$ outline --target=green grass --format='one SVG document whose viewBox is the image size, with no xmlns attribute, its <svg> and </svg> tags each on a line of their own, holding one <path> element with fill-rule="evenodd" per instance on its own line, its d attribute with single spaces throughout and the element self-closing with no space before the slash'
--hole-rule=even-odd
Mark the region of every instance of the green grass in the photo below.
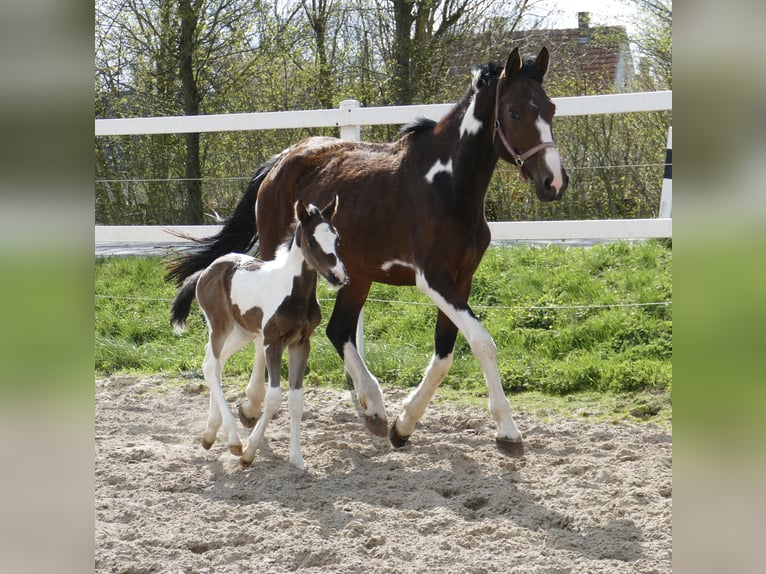
<svg viewBox="0 0 766 574">
<path fill-rule="evenodd" d="M 603 413 L 630 412 L 636 418 L 668 417 L 672 382 L 672 305 L 620 306 L 672 301 L 672 249 L 663 241 L 632 243 L 620 242 L 584 248 L 514 246 L 490 248 L 475 277 L 470 305 L 497 342 L 501 377 L 506 391 L 533 397 L 564 397 L 564 405 L 585 400 L 584 410 Z M 185 335 L 174 337 L 168 322 L 173 287 L 164 281 L 161 259 L 152 257 L 140 258 L 109 258 L 96 260 L 96 301 L 95 368 L 97 375 L 161 373 L 169 377 L 200 376 L 207 331 L 198 306 L 194 305 Z M 417 386 L 432 352 L 436 308 L 417 289 L 374 285 L 365 309 L 365 342 L 367 363 L 384 385 Z M 306 383 L 339 386 L 346 385 L 342 362 L 323 333 L 332 308 L 332 294 L 321 282 L 319 294 L 324 319 L 313 339 Z M 452 370 L 442 385 L 442 394 L 486 398 L 486 384 L 464 338 L 458 337 Z M 251 345 L 230 358 L 223 375 L 244 387 L 252 367 Z M 614 408 L 603 405 L 597 410 L 587 406 L 597 394 L 614 403 Z"/>
</svg>

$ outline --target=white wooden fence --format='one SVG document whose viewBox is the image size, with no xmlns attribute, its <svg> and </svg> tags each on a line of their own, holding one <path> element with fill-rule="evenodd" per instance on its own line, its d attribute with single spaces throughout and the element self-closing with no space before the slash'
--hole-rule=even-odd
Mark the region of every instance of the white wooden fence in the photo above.
<svg viewBox="0 0 766 574">
<path fill-rule="evenodd" d="M 437 121 L 453 108 L 453 104 L 420 105 L 362 108 L 356 100 L 346 100 L 336 109 L 283 112 L 267 112 L 143 118 L 95 119 L 95 135 L 100 136 L 232 131 L 296 128 L 338 127 L 342 139 L 359 140 L 361 125 L 406 124 L 421 116 Z M 649 219 L 548 221 L 518 222 L 490 222 L 492 240 L 636 239 L 672 237 L 672 182 L 666 178 L 663 184 L 660 213 L 661 217 Z M 589 115 L 672 110 L 672 91 L 635 93 L 577 97 L 554 98 L 558 116 Z M 95 243 L 162 243 L 171 242 L 175 239 L 165 231 L 166 226 L 97 226 L 95 228 Z M 217 233 L 221 226 L 202 225 L 198 226 L 172 226 L 178 230 L 199 238 Z M 668 149 L 672 148 L 672 132 L 669 130 Z"/>
</svg>

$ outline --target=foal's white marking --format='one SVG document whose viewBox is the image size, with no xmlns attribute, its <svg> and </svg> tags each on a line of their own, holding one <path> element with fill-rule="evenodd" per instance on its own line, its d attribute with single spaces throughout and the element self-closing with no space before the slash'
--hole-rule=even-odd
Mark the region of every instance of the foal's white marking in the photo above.
<svg viewBox="0 0 766 574">
<path fill-rule="evenodd" d="M 416 274 L 416 285 L 418 289 L 429 297 L 463 334 L 468 341 L 474 355 L 481 365 L 489 391 L 489 409 L 498 426 L 496 437 L 504 439 L 521 440 L 521 434 L 516 426 L 511 414 L 510 404 L 502 388 L 497 363 L 497 351 L 496 346 L 491 336 L 482 325 L 468 310 L 458 309 L 451 304 L 437 291 L 430 286 L 422 271 L 418 270 Z"/>
<path fill-rule="evenodd" d="M 314 236 L 324 253 L 335 255 L 337 263 L 331 270 L 335 277 L 342 283 L 346 281 L 346 271 L 336 251 L 336 241 L 337 235 L 332 229 L 329 223 L 322 222 L 316 227 L 314 232 Z"/>
<path fill-rule="evenodd" d="M 328 223 L 323 222 L 316 226 L 314 232 L 314 236 L 325 254 L 335 254 L 335 245 L 336 235 L 333 231 Z"/>
<path fill-rule="evenodd" d="M 461 138 L 467 135 L 475 135 L 480 131 L 483 125 L 481 121 L 475 116 L 475 106 L 476 98 L 474 95 L 464 115 L 460 125 L 460 136 Z"/>
<path fill-rule="evenodd" d="M 409 268 L 413 270 L 417 270 L 416 269 L 415 265 L 402 260 L 397 259 L 393 259 L 385 262 L 381 265 L 381 269 L 386 272 L 388 272 L 395 266 L 400 266 Z"/>
<path fill-rule="evenodd" d="M 453 169 L 452 160 L 451 158 L 445 163 L 438 159 L 430 169 L 425 176 L 426 181 L 430 184 L 432 184 L 436 175 L 440 173 L 444 172 L 448 174 L 453 174 Z"/>
<path fill-rule="evenodd" d="M 302 255 L 299 249 L 291 250 L 280 249 L 275 259 L 264 263 L 257 273 L 239 270 L 235 271 L 231 280 L 231 302 L 237 306 L 242 314 L 257 306 L 263 311 L 262 326 L 266 324 L 277 310 L 287 294 L 291 291 L 294 277 L 300 275 L 302 267 Z M 240 260 L 245 261 L 247 257 L 243 255 Z"/>
<path fill-rule="evenodd" d="M 560 156 L 557 147 L 548 147 L 543 150 L 544 156 L 544 160 L 548 168 L 553 175 L 552 187 L 556 190 L 560 190 L 563 185 L 562 168 Z M 552 130 L 550 124 L 539 116 L 535 123 L 539 133 L 541 142 L 553 142 Z"/>
</svg>

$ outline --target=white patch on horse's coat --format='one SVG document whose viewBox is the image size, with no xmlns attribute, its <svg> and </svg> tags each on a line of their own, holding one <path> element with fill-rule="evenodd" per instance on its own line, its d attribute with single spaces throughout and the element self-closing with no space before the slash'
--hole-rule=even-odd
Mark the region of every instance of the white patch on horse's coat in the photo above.
<svg viewBox="0 0 766 574">
<path fill-rule="evenodd" d="M 481 121 L 475 115 L 475 109 L 476 97 L 474 96 L 471 101 L 471 102 L 466 110 L 460 125 L 460 136 L 461 138 L 467 135 L 474 135 L 480 132 L 483 125 Z"/>
<path fill-rule="evenodd" d="M 387 273 L 395 266 L 400 266 L 409 268 L 416 271 L 416 267 L 412 264 L 401 260 L 395 259 L 384 262 L 381 266 L 381 269 Z"/>
<path fill-rule="evenodd" d="M 254 307 L 259 307 L 263 314 L 262 325 L 266 325 L 277 310 L 286 296 L 291 292 L 294 278 L 301 274 L 302 264 L 302 256 L 299 250 L 290 251 L 280 250 L 274 260 L 266 262 L 257 272 L 237 269 L 232 276 L 230 293 L 232 304 L 236 305 L 242 315 Z M 240 260 L 245 261 L 248 256 L 242 255 Z"/>
<path fill-rule="evenodd" d="M 559 190 L 563 187 L 562 167 L 559 153 L 557 147 L 548 147 L 542 151 L 545 163 L 553 176 L 553 180 L 551 185 L 555 190 Z M 541 143 L 546 142 L 553 142 L 552 130 L 550 124 L 539 116 L 535 123 L 539 133 Z"/>
<path fill-rule="evenodd" d="M 436 161 L 430 169 L 425 176 L 426 181 L 430 184 L 432 184 L 436 175 L 443 172 L 449 174 L 453 174 L 453 169 L 452 160 L 451 158 L 445 163 L 438 159 Z"/>
</svg>

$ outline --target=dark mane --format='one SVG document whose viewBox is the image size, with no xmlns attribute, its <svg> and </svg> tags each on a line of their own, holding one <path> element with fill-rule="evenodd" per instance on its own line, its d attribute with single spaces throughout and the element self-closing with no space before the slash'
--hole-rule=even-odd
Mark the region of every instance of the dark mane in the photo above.
<svg viewBox="0 0 766 574">
<path fill-rule="evenodd" d="M 472 69 L 473 81 L 473 85 L 478 89 L 485 87 L 498 78 L 504 67 L 504 65 L 497 62 L 490 62 L 480 65 L 475 65 Z M 535 65 L 535 59 L 526 59 L 523 63 L 520 74 L 528 78 L 536 81 L 542 84 L 543 76 Z"/>
<path fill-rule="evenodd" d="M 493 81 L 498 78 L 503 69 L 503 65 L 497 62 L 492 61 L 484 64 L 473 66 L 472 71 L 472 84 L 476 89 L 480 89 L 488 85 Z"/>
<path fill-rule="evenodd" d="M 433 120 L 421 116 L 414 121 L 403 126 L 400 131 L 400 138 L 408 134 L 415 134 L 427 131 L 433 130 L 437 123 Z"/>
<path fill-rule="evenodd" d="M 479 65 L 474 65 L 472 69 L 472 81 L 471 85 L 464 96 L 456 106 L 456 109 L 463 109 L 463 104 L 469 102 L 475 92 L 487 86 L 496 80 L 504 68 L 503 64 L 492 61 Z M 433 130 L 437 122 L 428 118 L 420 117 L 414 121 L 403 126 L 400 131 L 399 136 L 403 137 L 409 134 L 417 134 Z M 536 67 L 533 59 L 527 59 L 523 63 L 520 74 L 528 78 L 536 81 L 542 84 L 543 76 Z"/>
</svg>

